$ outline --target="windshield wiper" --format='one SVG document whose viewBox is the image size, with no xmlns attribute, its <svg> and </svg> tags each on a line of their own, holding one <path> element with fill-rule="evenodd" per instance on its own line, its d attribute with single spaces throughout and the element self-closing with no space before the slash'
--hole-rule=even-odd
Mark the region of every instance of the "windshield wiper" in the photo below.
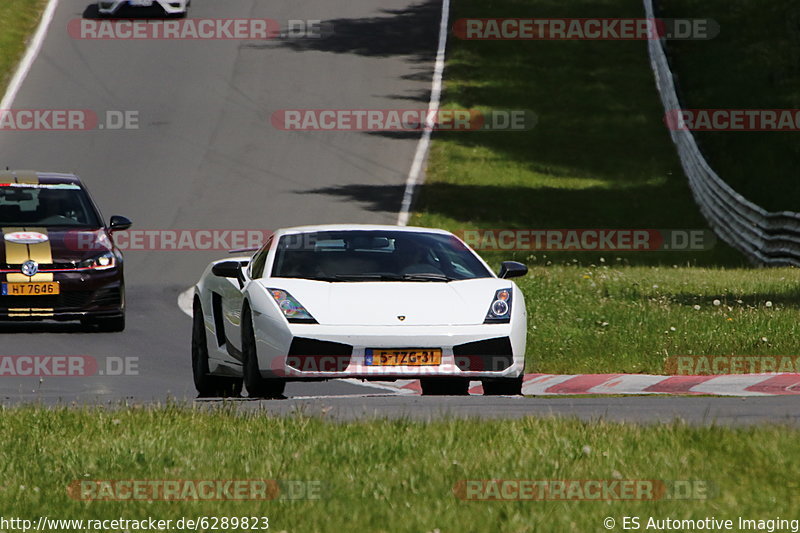
<svg viewBox="0 0 800 533">
<path fill-rule="evenodd" d="M 383 274 L 377 273 L 375 274 L 340 274 L 333 276 L 340 281 L 362 281 L 366 280 L 368 281 L 372 280 L 377 281 L 403 281 L 403 276 L 392 274 Z"/>
<path fill-rule="evenodd" d="M 456 279 L 441 274 L 431 273 L 392 274 L 392 273 L 371 273 L 367 274 L 339 274 L 332 276 L 317 276 L 303 278 L 317 281 L 336 282 L 359 281 L 388 281 L 411 282 L 421 281 L 424 282 L 448 282 Z"/>
<path fill-rule="evenodd" d="M 402 276 L 402 279 L 406 281 L 420 281 L 443 282 L 449 282 L 455 279 L 442 274 L 430 273 L 414 273 L 412 274 L 406 274 Z"/>
</svg>

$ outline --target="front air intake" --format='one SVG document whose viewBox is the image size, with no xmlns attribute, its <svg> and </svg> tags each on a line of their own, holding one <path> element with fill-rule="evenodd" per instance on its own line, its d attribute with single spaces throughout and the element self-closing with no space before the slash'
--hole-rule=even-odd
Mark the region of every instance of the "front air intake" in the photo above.
<svg viewBox="0 0 800 533">
<path fill-rule="evenodd" d="M 343 372 L 349 366 L 353 349 L 352 345 L 301 337 L 295 337 L 292 341 L 287 359 L 287 365 L 297 370 L 311 372 Z"/>
<path fill-rule="evenodd" d="M 472 342 L 454 346 L 453 350 L 456 364 L 461 371 L 501 371 L 510 367 L 513 363 L 513 350 L 509 336 Z"/>
</svg>

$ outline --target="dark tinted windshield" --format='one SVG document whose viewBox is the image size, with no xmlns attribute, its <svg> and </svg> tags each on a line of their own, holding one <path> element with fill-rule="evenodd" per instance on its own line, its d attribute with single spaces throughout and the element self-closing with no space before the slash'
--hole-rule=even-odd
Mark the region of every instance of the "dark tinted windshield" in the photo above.
<svg viewBox="0 0 800 533">
<path fill-rule="evenodd" d="M 328 281 L 365 281 L 376 280 L 399 281 L 444 281 L 491 277 L 491 273 L 470 250 L 452 236 L 429 233 L 417 233 L 405 231 L 352 231 L 317 232 L 283 236 L 278 242 L 272 276 L 281 277 L 316 279 Z"/>
<path fill-rule="evenodd" d="M 100 227 L 98 216 L 85 192 L 80 186 L 72 184 L 38 185 L 4 184 L 0 186 L 0 226 L 10 227 L 39 226 L 89 227 L 94 228 Z"/>
</svg>

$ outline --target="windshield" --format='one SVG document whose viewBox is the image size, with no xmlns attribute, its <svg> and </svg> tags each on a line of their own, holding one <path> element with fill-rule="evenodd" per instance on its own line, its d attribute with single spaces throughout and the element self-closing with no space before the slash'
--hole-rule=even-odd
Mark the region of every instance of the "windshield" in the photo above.
<svg viewBox="0 0 800 533">
<path fill-rule="evenodd" d="M 0 184 L 0 226 L 8 227 L 43 226 L 83 227 L 100 228 L 99 218 L 86 193 L 78 184 L 33 185 L 29 184 Z"/>
<path fill-rule="evenodd" d="M 273 277 L 303 278 L 337 282 L 382 280 L 389 281 L 445 281 L 493 277 L 491 273 L 471 251 L 455 237 L 441 234 L 401 231 L 385 231 L 350 230 L 346 231 L 331 231 L 286 235 L 278 241 L 272 273 Z"/>
</svg>

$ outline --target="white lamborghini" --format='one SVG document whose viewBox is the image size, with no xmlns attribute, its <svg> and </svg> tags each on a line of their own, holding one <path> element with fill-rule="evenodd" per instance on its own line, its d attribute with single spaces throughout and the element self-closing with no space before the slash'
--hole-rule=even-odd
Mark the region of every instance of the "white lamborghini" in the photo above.
<svg viewBox="0 0 800 533">
<path fill-rule="evenodd" d="M 381 381 L 420 378 L 423 394 L 467 394 L 470 380 L 481 380 L 486 395 L 521 394 L 527 326 L 525 301 L 519 288 L 509 278 L 527 274 L 527 266 L 514 262 L 504 262 L 498 276 L 462 240 L 443 230 L 394 226 L 358 225 L 325 225 L 279 229 L 253 256 L 211 262 L 194 289 L 192 351 L 193 378 L 200 396 L 234 396 L 240 394 L 243 381 L 250 397 L 282 397 L 286 381 L 312 381 L 345 378 Z"/>
<path fill-rule="evenodd" d="M 159 7 L 165 15 L 178 16 L 182 17 L 186 15 L 192 0 L 99 0 L 97 4 L 100 16 L 112 16 L 117 14 L 122 10 L 130 8 L 134 9 Z"/>
</svg>

